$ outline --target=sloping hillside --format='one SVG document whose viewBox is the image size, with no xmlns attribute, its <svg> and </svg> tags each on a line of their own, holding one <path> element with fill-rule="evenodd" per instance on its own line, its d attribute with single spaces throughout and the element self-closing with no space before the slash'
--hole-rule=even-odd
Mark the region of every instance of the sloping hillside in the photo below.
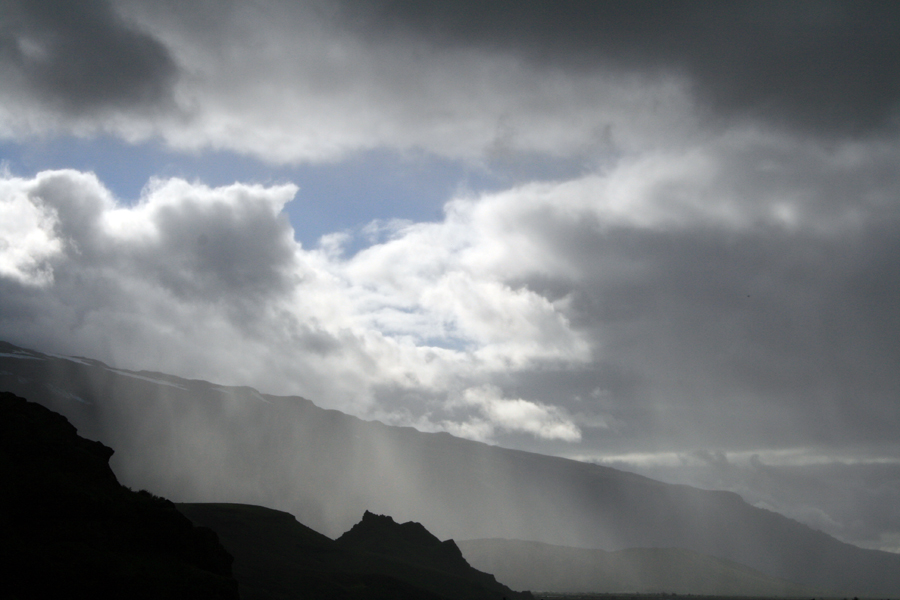
<svg viewBox="0 0 900 600">
<path fill-rule="evenodd" d="M 676 548 L 649 548 L 621 550 L 612 552 L 556 546 L 538 542 L 492 539 L 459 541 L 459 546 L 467 560 L 475 567 L 492 573 L 500 580 L 514 588 L 565 593 L 587 593 L 596 591 L 642 593 L 669 593 L 720 596 L 792 597 L 829 595 L 821 590 L 815 590 L 768 577 L 759 572 L 735 563 Z"/>
<path fill-rule="evenodd" d="M 900 555 L 854 547 L 776 513 L 752 507 L 735 494 L 666 484 L 611 468 L 490 446 L 453 437 L 363 421 L 336 411 L 320 409 L 307 399 L 264 396 L 249 388 L 225 387 L 153 373 L 116 370 L 89 359 L 65 359 L 5 345 L 0 346 L 0 388 L 18 392 L 66 415 L 86 435 L 118 449 L 111 464 L 123 482 L 181 501 L 221 501 L 258 504 L 286 511 L 317 530 L 334 537 L 347 530 L 367 510 L 421 523 L 442 539 L 506 538 L 536 541 L 563 546 L 616 550 L 639 547 L 681 548 L 742 564 L 775 578 L 851 596 L 900 596 Z"/>
</svg>

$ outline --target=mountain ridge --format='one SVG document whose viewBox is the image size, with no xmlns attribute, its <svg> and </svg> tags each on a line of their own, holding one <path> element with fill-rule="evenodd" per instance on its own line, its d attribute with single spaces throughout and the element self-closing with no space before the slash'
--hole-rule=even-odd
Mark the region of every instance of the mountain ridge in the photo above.
<svg viewBox="0 0 900 600">
<path fill-rule="evenodd" d="M 208 600 L 317 600 L 532 600 L 529 593 L 517 593 L 469 566 L 452 540 L 440 541 L 418 523 L 397 524 L 389 517 L 368 514 L 338 543 L 296 521 L 292 515 L 258 506 L 229 504 L 177 505 L 144 491 L 135 492 L 121 486 L 107 463 L 115 451 L 101 443 L 82 438 L 64 416 L 8 392 L 0 392 L 0 469 L 5 485 L 0 494 L 0 555 L 4 569 L 3 590 L 14 597 L 112 597 Z"/>
<path fill-rule="evenodd" d="M 262 505 L 290 512 L 313 528 L 334 536 L 346 531 L 365 510 L 421 523 L 441 538 L 468 539 L 491 537 L 537 541 L 555 545 L 612 550 L 640 547 L 678 547 L 742 564 L 770 576 L 851 596 L 900 596 L 900 556 L 852 546 L 776 513 L 751 506 L 735 494 L 667 484 L 607 467 L 491 446 L 457 438 L 370 422 L 319 407 L 304 398 L 265 395 L 245 387 L 230 387 L 171 377 L 162 384 L 158 376 L 110 369 L 98 361 L 76 361 L 0 344 L 0 388 L 26 395 L 66 415 L 86 434 L 118 449 L 111 462 L 122 480 L 179 501 L 223 501 Z"/>
<path fill-rule="evenodd" d="M 699 554 L 689 550 L 670 548 L 634 548 L 608 552 L 596 549 L 582 549 L 518 540 L 480 539 L 476 540 L 462 540 L 458 544 L 467 560 L 477 568 L 490 572 L 515 589 L 528 589 L 535 592 L 586 593 L 602 588 L 612 593 L 647 594 L 651 593 L 684 594 L 712 596 L 809 597 L 834 595 L 826 590 L 814 589 L 771 578 L 757 571 L 736 563 Z"/>
<path fill-rule="evenodd" d="M 389 598 L 472 600 L 533 600 L 531 594 L 517 592 L 497 582 L 493 576 L 476 570 L 467 563 L 452 540 L 440 541 L 418 523 L 397 524 L 389 517 L 368 514 L 339 540 L 333 540 L 305 526 L 288 513 L 258 506 L 220 503 L 181 503 L 177 508 L 195 523 L 215 530 L 235 559 L 235 575 L 241 583 L 241 593 L 244 600 L 261 600 L 269 598 L 373 598 L 386 591 Z M 436 547 L 455 550 L 440 556 L 428 551 Z M 382 521 L 376 527 L 370 526 L 373 517 Z"/>
</svg>

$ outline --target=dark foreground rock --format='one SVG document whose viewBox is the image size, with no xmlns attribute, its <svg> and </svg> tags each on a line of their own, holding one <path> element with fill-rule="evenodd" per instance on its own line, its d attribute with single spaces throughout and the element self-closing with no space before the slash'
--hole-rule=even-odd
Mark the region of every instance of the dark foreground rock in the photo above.
<svg viewBox="0 0 900 600">
<path fill-rule="evenodd" d="M 369 600 L 518 600 L 531 600 L 531 594 L 517 593 L 497 582 L 494 577 L 470 567 L 452 541 L 441 542 L 417 523 L 396 524 L 391 518 L 366 513 L 362 521 L 337 542 L 303 525 L 288 513 L 252 505 L 204 503 L 200 504 L 177 504 L 178 508 L 194 522 L 214 529 L 235 559 L 234 570 L 244 600 L 288 599 Z"/>
<path fill-rule="evenodd" d="M 532 598 L 530 593 L 518 593 L 498 582 L 493 575 L 475 569 L 467 562 L 454 540 L 441 541 L 422 525 L 416 522 L 396 523 L 390 516 L 378 515 L 366 511 L 361 521 L 337 539 L 337 545 L 364 555 L 378 556 L 382 561 L 386 572 L 420 586 L 453 598 L 513 599 L 524 600 Z"/>
<path fill-rule="evenodd" d="M 0 562 L 5 573 L 0 594 L 3 598 L 103 598 L 238 599 L 237 584 L 231 574 L 232 559 L 211 530 L 194 526 L 168 501 L 145 492 L 134 492 L 119 484 L 108 463 L 114 451 L 98 442 L 79 437 L 74 427 L 62 416 L 5 391 L 0 394 L 0 526 Z"/>
</svg>

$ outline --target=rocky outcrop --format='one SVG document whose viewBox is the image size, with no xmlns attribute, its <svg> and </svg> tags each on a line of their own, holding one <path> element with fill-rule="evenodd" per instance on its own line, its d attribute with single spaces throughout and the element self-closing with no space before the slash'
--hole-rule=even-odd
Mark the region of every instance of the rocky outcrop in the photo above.
<svg viewBox="0 0 900 600">
<path fill-rule="evenodd" d="M 0 394 L 0 528 L 4 532 L 0 544 L 0 563 L 7 574 L 3 582 L 3 597 L 20 598 L 78 597 L 238 599 L 237 584 L 231 575 L 231 559 L 212 530 L 194 527 L 169 501 L 146 492 L 134 492 L 119 484 L 108 463 L 114 451 L 99 442 L 82 439 L 65 417 L 7 392 Z"/>
<path fill-rule="evenodd" d="M 480 571 L 470 566 L 453 540 L 440 540 L 418 522 L 396 523 L 390 516 L 378 515 L 366 510 L 361 521 L 336 540 L 338 545 L 347 549 L 380 557 L 394 565 L 394 575 L 404 573 L 407 580 L 426 589 L 432 586 L 433 591 L 455 598 L 531 598 L 530 593 L 518 593 L 498 582 L 493 575 Z"/>
<path fill-rule="evenodd" d="M 366 513 L 361 522 L 335 541 L 305 526 L 288 513 L 253 505 L 219 503 L 177 504 L 177 507 L 195 523 L 214 529 L 230 553 L 235 557 L 234 569 L 243 600 L 267 600 L 271 598 L 288 600 L 532 600 L 530 593 L 518 593 L 497 582 L 493 576 L 476 570 L 468 565 L 453 540 L 441 541 L 417 523 L 396 524 L 391 517 Z"/>
<path fill-rule="evenodd" d="M 177 504 L 178 509 L 195 523 L 215 530 L 225 546 L 234 557 L 234 573 L 239 582 L 242 600 L 412 600 L 449 600 L 446 596 L 428 591 L 409 583 L 402 577 L 398 578 L 385 574 L 384 561 L 363 553 L 358 553 L 341 547 L 333 540 L 305 526 L 288 513 L 259 506 L 227 503 L 202 503 L 198 504 Z"/>
<path fill-rule="evenodd" d="M 362 520 L 335 541 L 344 547 L 388 556 L 424 567 L 462 574 L 471 575 L 478 573 L 466 561 L 454 540 L 441 541 L 418 522 L 396 523 L 392 517 L 365 511 Z"/>
</svg>

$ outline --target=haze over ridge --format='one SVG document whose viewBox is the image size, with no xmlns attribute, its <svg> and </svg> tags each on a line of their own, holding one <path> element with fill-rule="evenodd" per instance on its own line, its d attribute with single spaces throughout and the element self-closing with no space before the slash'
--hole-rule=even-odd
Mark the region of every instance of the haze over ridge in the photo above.
<svg viewBox="0 0 900 600">
<path fill-rule="evenodd" d="M 898 100 L 900 96 L 900 20 L 895 4 L 869 1 L 778 4 L 699 2 L 406 2 L 148 2 L 144 0 L 1 0 L 0 13 L 0 339 L 54 353 L 95 357 L 119 368 L 146 369 L 305 397 L 363 418 L 630 469 L 662 480 L 730 491 L 857 545 L 900 550 L 900 335 Z"/>
<path fill-rule="evenodd" d="M 492 446 L 446 435 L 369 422 L 332 410 L 323 410 L 303 398 L 261 395 L 250 387 L 231 388 L 154 373 L 112 369 L 95 360 L 54 357 L 4 344 L 0 359 L 0 386 L 65 414 L 82 434 L 118 448 L 111 463 L 122 483 L 152 490 L 176 501 L 236 502 L 262 505 L 291 512 L 299 521 L 333 537 L 349 528 L 367 510 L 421 523 L 441 538 L 469 539 L 483 536 L 542 541 L 553 544 L 594 548 L 675 547 L 721 558 L 806 587 L 856 595 L 891 596 L 900 591 L 900 555 L 854 547 L 776 513 L 748 505 L 737 494 L 666 484 L 612 468 Z"/>
</svg>

